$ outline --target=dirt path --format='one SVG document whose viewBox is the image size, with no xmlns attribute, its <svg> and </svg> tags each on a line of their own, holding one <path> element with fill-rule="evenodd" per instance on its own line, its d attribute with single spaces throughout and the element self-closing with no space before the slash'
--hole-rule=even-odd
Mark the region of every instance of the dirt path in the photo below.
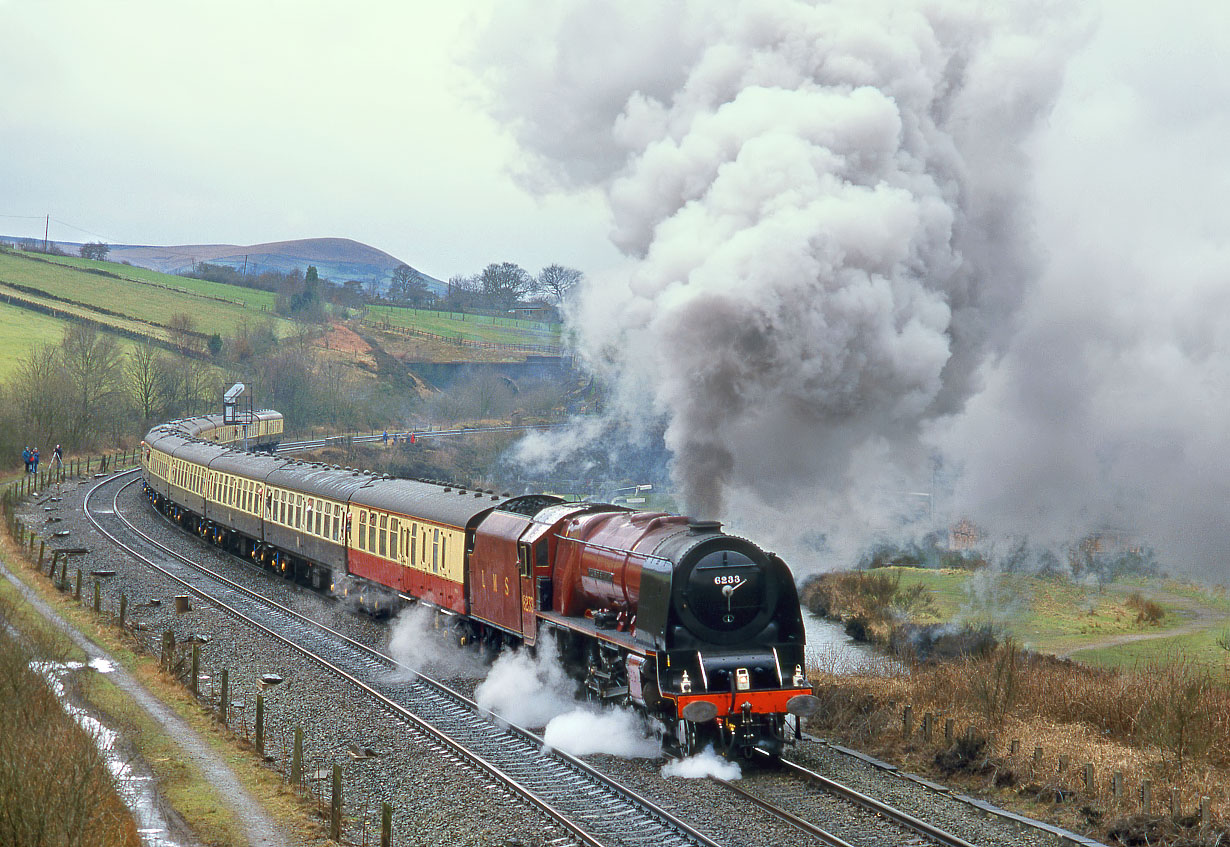
<svg viewBox="0 0 1230 847">
<path fill-rule="evenodd" d="M 60 629 L 92 659 L 105 659 L 115 668 L 107 677 L 163 727 L 166 732 L 177 741 L 184 756 L 200 768 L 234 812 L 245 833 L 247 843 L 255 847 L 275 847 L 291 843 L 258 803 L 246 791 L 233 772 L 199 735 L 171 709 L 151 694 L 105 651 L 89 640 L 61 617 L 31 589 L 13 575 L 4 564 L 0 562 L 0 571 L 22 594 L 26 601 L 46 619 Z"/>
<path fill-rule="evenodd" d="M 1085 642 L 1066 650 L 1055 652 L 1061 658 L 1071 658 L 1082 651 L 1115 647 L 1148 640 L 1186 635 L 1208 628 L 1216 621 L 1226 621 L 1226 613 L 1220 610 L 1196 604 L 1191 599 L 1175 595 L 1166 595 L 1161 598 L 1182 606 L 1194 613 L 1194 619 L 1179 626 L 1147 632 L 1123 633 Z"/>
</svg>

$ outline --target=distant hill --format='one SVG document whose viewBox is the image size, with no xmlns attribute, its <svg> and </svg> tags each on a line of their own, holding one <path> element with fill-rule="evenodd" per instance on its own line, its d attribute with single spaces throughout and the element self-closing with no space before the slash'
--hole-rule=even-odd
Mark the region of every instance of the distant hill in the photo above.
<svg viewBox="0 0 1230 847">
<path fill-rule="evenodd" d="M 167 246 L 131 245 L 110 245 L 108 260 L 173 274 L 191 270 L 195 262 L 205 262 L 232 267 L 241 271 L 245 266 L 250 274 L 267 271 L 288 272 L 296 268 L 302 271 L 313 264 L 321 277 L 340 284 L 348 280 L 357 280 L 365 284 L 375 280 L 383 290 L 388 287 L 394 269 L 404 263 L 400 259 L 373 247 L 345 238 L 314 238 L 252 245 L 208 244 Z M 427 275 L 421 276 L 436 294 L 446 294 L 447 284 Z M 75 255 L 80 243 L 56 242 L 63 249 Z"/>
</svg>

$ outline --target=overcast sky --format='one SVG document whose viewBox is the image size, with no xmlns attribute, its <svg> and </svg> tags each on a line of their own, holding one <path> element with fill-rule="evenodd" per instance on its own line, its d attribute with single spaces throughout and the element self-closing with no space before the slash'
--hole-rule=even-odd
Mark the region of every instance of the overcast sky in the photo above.
<svg viewBox="0 0 1230 847">
<path fill-rule="evenodd" d="M 349 237 L 385 250 L 438 278 L 476 272 L 491 261 L 515 261 L 532 272 L 555 261 L 593 273 L 619 261 L 609 241 L 606 208 L 593 194 L 536 198 L 510 176 L 520 168 L 518 148 L 478 104 L 476 80 L 463 61 L 485 14 L 483 2 L 232 2 L 0 0 L 0 234 L 42 236 L 44 214 L 50 214 L 52 239 L 146 244 L 251 243 L 310 237 Z"/>
</svg>

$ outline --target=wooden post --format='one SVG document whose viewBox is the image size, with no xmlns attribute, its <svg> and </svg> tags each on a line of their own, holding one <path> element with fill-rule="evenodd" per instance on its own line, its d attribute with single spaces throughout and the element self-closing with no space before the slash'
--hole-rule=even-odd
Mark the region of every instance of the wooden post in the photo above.
<svg viewBox="0 0 1230 847">
<path fill-rule="evenodd" d="M 390 803 L 384 801 L 381 808 L 381 838 L 380 843 L 381 847 L 392 847 L 392 808 Z"/>
<path fill-rule="evenodd" d="M 932 727 L 934 720 L 934 715 L 930 712 L 924 713 L 923 724 L 923 729 L 924 741 L 927 743 L 931 743 L 933 734 Z"/>
<path fill-rule="evenodd" d="M 68 556 L 66 555 L 61 563 L 60 582 L 60 590 L 66 590 L 68 586 L 67 569 Z"/>
<path fill-rule="evenodd" d="M 913 706 L 908 704 L 904 707 L 902 721 L 902 730 L 903 738 L 908 740 L 912 734 L 913 716 Z"/>
<path fill-rule="evenodd" d="M 76 568 L 76 576 L 74 592 L 74 599 L 79 602 L 81 598 L 81 592 L 82 572 L 81 568 Z"/>
<path fill-rule="evenodd" d="M 1210 796 L 1201 796 L 1199 803 L 1199 822 L 1202 827 L 1207 825 L 1211 822 L 1211 818 L 1209 810 L 1209 806 Z"/>
<path fill-rule="evenodd" d="M 1140 794 L 1142 813 L 1146 815 L 1151 815 L 1152 794 L 1151 789 L 1151 780 L 1145 779 L 1141 783 Z"/>
<path fill-rule="evenodd" d="M 1015 757 L 1019 755 L 1021 743 L 1020 739 L 1012 739 L 1010 743 L 1010 756 Z"/>
<path fill-rule="evenodd" d="M 50 567 L 48 577 L 54 580 L 55 571 L 58 564 L 58 560 L 60 555 L 60 551 L 53 551 L 53 556 Z"/>
<path fill-rule="evenodd" d="M 264 755 L 264 699 L 263 694 L 257 694 L 256 704 L 255 747 L 259 754 Z"/>
<path fill-rule="evenodd" d="M 125 621 L 127 609 L 127 599 L 126 594 L 122 593 L 121 596 L 120 601 L 119 624 L 122 629 L 125 625 Z"/>
<path fill-rule="evenodd" d="M 227 720 L 229 689 L 228 670 L 224 668 L 221 672 L 221 693 L 219 714 L 221 723 L 226 724 Z"/>
<path fill-rule="evenodd" d="M 294 744 L 292 753 L 291 774 L 291 784 L 298 787 L 302 780 L 303 731 L 301 727 L 296 727 L 294 735 Z"/>
<path fill-rule="evenodd" d="M 1061 754 L 1058 758 L 1058 765 L 1057 769 L 1060 774 L 1067 770 L 1070 763 L 1070 759 L 1068 755 Z"/>
<path fill-rule="evenodd" d="M 1040 770 L 1043 757 L 1043 748 L 1040 746 L 1036 746 L 1034 751 L 1032 767 L 1035 773 Z"/>
<path fill-rule="evenodd" d="M 1182 809 L 1179 791 L 1177 788 L 1172 788 L 1170 792 L 1170 812 L 1172 817 L 1177 819 L 1177 818 L 1181 817 Z"/>
<path fill-rule="evenodd" d="M 342 808 L 341 785 L 341 768 L 340 764 L 334 764 L 332 770 L 332 791 L 330 821 L 330 839 L 341 842 L 341 812 Z"/>
<path fill-rule="evenodd" d="M 41 573 L 42 568 L 44 564 L 45 546 L 45 541 L 40 539 L 39 548 L 38 568 Z"/>
<path fill-rule="evenodd" d="M 199 644 L 194 643 L 192 647 L 191 660 L 191 675 L 190 688 L 194 696 L 198 696 L 199 678 Z"/>
<path fill-rule="evenodd" d="M 36 539 L 36 536 L 33 530 L 31 530 L 29 535 L 28 542 L 28 552 L 32 557 L 34 548 L 34 543 Z"/>
<path fill-rule="evenodd" d="M 1091 793 L 1094 791 L 1094 767 L 1092 763 L 1085 763 L 1083 774 L 1085 791 Z"/>
<path fill-rule="evenodd" d="M 94 593 L 93 604 L 95 613 L 101 613 L 101 595 L 100 582 L 96 579 L 94 582 Z"/>
<path fill-rule="evenodd" d="M 1122 771 L 1114 771 L 1112 775 L 1112 784 L 1111 782 L 1112 797 L 1117 801 L 1122 798 L 1123 788 L 1123 775 Z"/>
</svg>

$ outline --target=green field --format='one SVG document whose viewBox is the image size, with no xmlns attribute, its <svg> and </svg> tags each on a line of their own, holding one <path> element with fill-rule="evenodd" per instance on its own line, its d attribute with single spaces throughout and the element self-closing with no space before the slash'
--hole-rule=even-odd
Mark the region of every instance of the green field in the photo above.
<svg viewBox="0 0 1230 847">
<path fill-rule="evenodd" d="M 232 301 L 245 307 L 272 312 L 277 295 L 271 292 L 167 274 L 135 266 L 73 257 L 41 256 L 39 258 L 77 269 L 94 269 L 116 274 L 127 279 L 192 294 Z"/>
<path fill-rule="evenodd" d="M 916 618 L 921 623 L 952 621 L 975 624 L 991 623 L 1010 633 L 1025 646 L 1039 652 L 1068 655 L 1079 661 L 1119 667 L 1170 657 L 1178 651 L 1217 668 L 1230 661 L 1230 652 L 1216 641 L 1230 639 L 1230 600 L 1224 588 L 1210 588 L 1171 580 L 1134 578 L 1106 584 L 1083 585 L 1062 579 L 976 571 L 885 568 L 876 572 L 900 573 L 902 587 L 924 584 L 939 613 Z M 1133 593 L 1160 605 L 1166 614 L 1157 625 L 1139 621 L 1136 609 L 1128 602 Z"/>
<path fill-rule="evenodd" d="M 72 266 L 72 260 L 62 259 L 56 264 L 33 260 L 8 252 L 0 252 L 0 282 L 35 288 L 51 296 L 71 300 L 85 308 L 113 312 L 136 321 L 165 325 L 177 314 L 189 314 L 195 321 L 197 331 L 208 334 L 229 335 L 242 320 L 254 325 L 267 319 L 273 321 L 280 335 L 289 334 L 292 324 L 271 314 L 272 295 L 247 289 L 183 279 L 147 271 L 142 274 L 148 283 L 158 278 L 166 287 L 87 273 Z M 93 319 L 129 328 L 122 319 L 100 312 Z M 48 304 L 71 311 L 72 307 L 47 299 Z M 121 266 L 125 272 L 136 269 Z"/>
<path fill-rule="evenodd" d="M 6 380 L 13 371 L 18 358 L 26 355 L 34 344 L 58 343 L 62 335 L 64 324 L 61 320 L 0 302 L 0 381 Z"/>
<path fill-rule="evenodd" d="M 393 326 L 408 327 L 440 336 L 511 345 L 538 345 L 557 346 L 561 344 L 561 325 L 516 319 L 418 309 L 385 305 L 372 305 L 368 311 L 368 320 L 386 322 Z"/>
</svg>

